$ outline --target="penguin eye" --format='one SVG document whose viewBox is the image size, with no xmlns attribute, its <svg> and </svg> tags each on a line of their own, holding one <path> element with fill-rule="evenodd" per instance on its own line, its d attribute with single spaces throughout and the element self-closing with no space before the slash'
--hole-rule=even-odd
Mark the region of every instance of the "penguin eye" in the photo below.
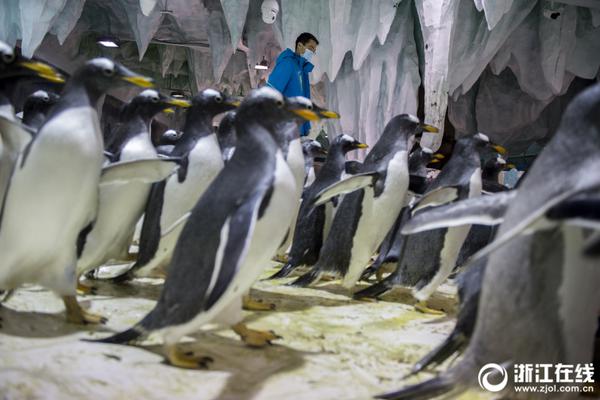
<svg viewBox="0 0 600 400">
<path fill-rule="evenodd" d="M 114 75 L 115 71 L 112 69 L 108 68 L 104 68 L 102 71 L 104 75 L 108 77 L 112 77 Z"/>
<path fill-rule="evenodd" d="M 159 99 L 158 97 L 152 97 L 152 102 L 156 103 L 160 100 Z"/>
<path fill-rule="evenodd" d="M 15 59 L 15 54 L 13 53 L 3 53 L 2 55 L 2 59 L 4 63 L 8 64 L 13 62 Z"/>
<path fill-rule="evenodd" d="M 223 102 L 223 98 L 221 96 L 217 96 L 216 98 L 215 96 L 215 100 L 217 103 L 221 103 Z"/>
<path fill-rule="evenodd" d="M 281 100 L 277 100 L 276 105 L 278 106 L 276 107 L 282 108 L 284 104 L 285 103 Z"/>
<path fill-rule="evenodd" d="M 48 96 L 46 96 L 42 99 L 46 102 L 48 102 L 50 100 Z"/>
<path fill-rule="evenodd" d="M 308 107 L 308 110 L 313 110 L 313 106 L 312 105 L 308 105 L 307 109 Z"/>
</svg>

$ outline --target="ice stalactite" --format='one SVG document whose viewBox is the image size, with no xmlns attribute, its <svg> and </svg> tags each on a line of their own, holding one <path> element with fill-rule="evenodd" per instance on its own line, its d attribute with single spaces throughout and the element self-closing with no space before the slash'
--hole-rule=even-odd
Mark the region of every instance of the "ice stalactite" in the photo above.
<svg viewBox="0 0 600 400">
<path fill-rule="evenodd" d="M 249 0 L 221 0 L 221 4 L 228 28 L 231 40 L 232 50 L 235 51 L 241 38 L 249 6 Z"/>
<path fill-rule="evenodd" d="M 163 17 L 159 11 L 155 9 L 148 16 L 143 13 L 136 1 L 135 1 L 133 4 L 127 3 L 124 4 L 128 20 L 138 48 L 139 60 L 142 60 L 150 42 L 159 28 Z"/>
<path fill-rule="evenodd" d="M 150 15 L 155 8 L 157 4 L 158 0 L 139 0 L 139 6 L 141 11 L 143 15 L 147 16 L 151 16 Z"/>
<path fill-rule="evenodd" d="M 453 32 L 460 1 L 454 0 L 422 0 L 416 2 L 424 44 L 424 57 L 425 69 L 424 73 L 425 103 L 425 122 L 440 128 L 439 134 L 424 133 L 420 143 L 430 148 L 434 151 L 438 149 L 441 143 L 446 112 L 449 89 L 448 88 L 449 64 L 453 41 Z"/>
<path fill-rule="evenodd" d="M 376 142 L 386 123 L 395 115 L 401 113 L 417 113 L 417 95 L 420 81 L 417 50 L 413 35 L 414 27 L 414 18 L 409 0 L 398 4 L 398 10 L 383 45 L 376 42 L 372 43 L 372 48 L 358 71 L 354 70 L 353 53 L 347 53 L 335 81 L 325 83 L 329 107 L 339 110 L 342 116 L 340 122 L 331 122 L 331 136 L 343 132 L 349 133 L 371 145 Z"/>
</svg>

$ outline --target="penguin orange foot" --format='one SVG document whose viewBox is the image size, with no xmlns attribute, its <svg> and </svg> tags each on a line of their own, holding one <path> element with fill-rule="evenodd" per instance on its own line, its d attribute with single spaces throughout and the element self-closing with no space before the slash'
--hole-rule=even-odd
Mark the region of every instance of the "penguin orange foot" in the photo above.
<svg viewBox="0 0 600 400">
<path fill-rule="evenodd" d="M 256 300 L 252 299 L 249 295 L 243 296 L 243 309 L 250 311 L 270 311 L 275 310 L 276 306 L 272 303 L 266 303 L 261 300 Z"/>
<path fill-rule="evenodd" d="M 92 286 L 86 285 L 78 281 L 77 286 L 77 294 L 81 295 L 85 295 L 96 294 L 96 287 Z"/>
<path fill-rule="evenodd" d="M 108 321 L 105 317 L 91 313 L 83 309 L 78 302 L 75 296 L 63 296 L 62 298 L 66 308 L 66 317 L 68 322 L 79 324 L 104 324 Z"/>
<path fill-rule="evenodd" d="M 264 347 L 267 345 L 271 345 L 273 340 L 280 339 L 282 338 L 272 331 L 262 331 L 250 329 L 246 325 L 242 323 L 238 323 L 232 327 L 235 333 L 238 334 L 244 343 L 251 347 Z"/>
<path fill-rule="evenodd" d="M 167 360 L 170 365 L 182 368 L 191 369 L 207 369 L 210 363 L 214 361 L 211 357 L 201 356 L 196 356 L 191 352 L 183 352 L 174 345 L 170 346 L 166 346 L 166 354 Z"/>
<path fill-rule="evenodd" d="M 415 310 L 426 314 L 437 315 L 443 315 L 446 314 L 442 311 L 430 308 L 428 306 L 426 301 L 418 301 L 414 306 Z"/>
</svg>

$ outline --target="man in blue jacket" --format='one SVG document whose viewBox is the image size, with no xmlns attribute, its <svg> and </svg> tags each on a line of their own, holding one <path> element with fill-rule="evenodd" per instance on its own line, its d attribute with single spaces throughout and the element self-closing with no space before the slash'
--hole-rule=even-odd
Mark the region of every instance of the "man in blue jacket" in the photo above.
<svg viewBox="0 0 600 400">
<path fill-rule="evenodd" d="M 311 62 L 312 57 L 315 53 L 319 43 L 316 37 L 306 32 L 299 35 L 295 44 L 295 52 L 288 48 L 283 51 L 278 57 L 275 66 L 268 79 L 268 85 L 278 90 L 286 97 L 303 96 L 310 99 L 310 90 L 309 73 L 313 70 L 314 66 Z M 310 124 L 307 122 L 301 126 L 300 130 L 301 136 L 306 136 L 310 129 Z"/>
</svg>

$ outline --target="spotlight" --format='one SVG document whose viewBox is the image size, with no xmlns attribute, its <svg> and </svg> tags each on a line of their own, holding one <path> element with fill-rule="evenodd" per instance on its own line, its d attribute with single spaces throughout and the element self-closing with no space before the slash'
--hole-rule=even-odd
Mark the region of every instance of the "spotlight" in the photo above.
<svg viewBox="0 0 600 400">
<path fill-rule="evenodd" d="M 176 98 L 185 98 L 185 93 L 181 91 L 172 91 L 170 95 L 171 97 Z"/>
<path fill-rule="evenodd" d="M 109 48 L 118 48 L 119 46 L 118 42 L 115 37 L 109 36 L 103 36 L 97 38 L 96 42 L 102 46 Z"/>
<path fill-rule="evenodd" d="M 258 63 L 255 65 L 255 69 L 260 70 L 266 70 L 270 67 L 269 66 L 268 62 L 264 56 L 263 57 L 260 63 Z"/>
</svg>

